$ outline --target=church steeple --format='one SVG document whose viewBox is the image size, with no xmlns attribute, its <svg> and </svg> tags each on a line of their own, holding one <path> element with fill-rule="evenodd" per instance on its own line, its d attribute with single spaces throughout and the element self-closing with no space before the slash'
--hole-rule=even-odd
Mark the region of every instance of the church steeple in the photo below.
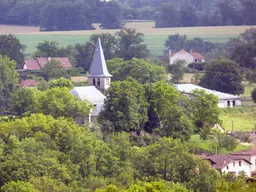
<svg viewBox="0 0 256 192">
<path fill-rule="evenodd" d="M 94 52 L 94 55 L 93 60 L 91 64 L 90 70 L 90 74 L 88 76 L 88 82 L 89 86 L 94 86 L 103 91 L 105 91 L 110 85 L 111 78 L 112 76 L 108 71 L 104 55 L 100 39 L 98 39 Z"/>
</svg>

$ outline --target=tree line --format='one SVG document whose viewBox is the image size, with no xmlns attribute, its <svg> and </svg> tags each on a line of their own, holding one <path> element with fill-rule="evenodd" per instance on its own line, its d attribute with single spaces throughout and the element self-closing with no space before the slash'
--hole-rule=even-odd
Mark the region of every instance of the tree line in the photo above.
<svg viewBox="0 0 256 192">
<path fill-rule="evenodd" d="M 178 27 L 199 26 L 246 25 L 254 25 L 256 16 L 255 14 L 256 4 L 255 0 L 248 0 L 242 1 L 238 0 L 232 1 L 216 0 L 212 1 L 208 0 L 204 1 L 200 0 L 183 0 L 179 1 L 173 0 L 169 1 L 163 0 L 158 1 L 154 0 L 134 0 L 130 1 L 126 0 L 115 1 L 85 0 L 74 0 L 76 1 L 67 0 L 63 1 L 59 0 L 52 1 L 36 0 L 26 0 L 16 1 L 0 0 L 0 23 L 5 24 L 30 25 L 35 25 L 40 26 L 41 30 L 52 31 L 65 30 L 89 30 L 93 29 L 92 23 L 101 23 L 101 28 L 112 29 L 122 28 L 126 20 L 156 20 L 156 27 Z"/>
</svg>

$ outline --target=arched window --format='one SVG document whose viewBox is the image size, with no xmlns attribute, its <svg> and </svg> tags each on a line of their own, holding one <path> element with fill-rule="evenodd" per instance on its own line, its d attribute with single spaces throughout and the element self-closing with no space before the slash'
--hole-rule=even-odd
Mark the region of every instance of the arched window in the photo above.
<svg viewBox="0 0 256 192">
<path fill-rule="evenodd" d="M 95 87 L 96 81 L 95 83 L 95 79 L 93 79 L 93 84 Z"/>
<path fill-rule="evenodd" d="M 98 77 L 98 80 L 97 85 L 100 86 L 100 79 Z"/>
</svg>

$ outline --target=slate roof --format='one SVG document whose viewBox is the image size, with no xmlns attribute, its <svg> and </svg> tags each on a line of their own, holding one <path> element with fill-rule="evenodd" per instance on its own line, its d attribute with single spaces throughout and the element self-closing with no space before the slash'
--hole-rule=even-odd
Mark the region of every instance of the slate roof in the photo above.
<svg viewBox="0 0 256 192">
<path fill-rule="evenodd" d="M 67 68 L 72 68 L 72 63 L 71 65 L 70 61 L 68 57 L 50 58 L 52 57 L 39 57 L 37 58 L 36 58 L 32 60 L 26 60 L 24 61 L 25 65 L 24 64 L 24 69 L 32 71 L 36 71 L 41 69 L 40 68 L 44 66 L 48 61 L 53 60 L 59 61 L 62 65 L 63 67 L 69 69 Z"/>
<path fill-rule="evenodd" d="M 108 71 L 104 55 L 103 50 L 102 48 L 100 39 L 98 39 L 94 52 L 93 60 L 91 64 L 90 71 L 90 75 L 89 73 L 88 77 L 112 77 L 112 76 Z"/>
<path fill-rule="evenodd" d="M 104 105 L 104 101 L 106 97 L 95 87 L 93 86 L 85 86 L 81 87 L 77 87 L 73 88 L 70 92 L 75 96 L 76 96 L 81 100 L 88 100 L 92 105 L 93 103 L 94 107 L 93 111 L 91 115 L 94 116 L 98 116 L 99 114 L 103 109 Z"/>
<path fill-rule="evenodd" d="M 216 168 L 216 169 L 220 170 L 222 169 L 230 163 L 234 161 L 235 160 L 242 160 L 248 163 L 248 164 L 252 164 L 248 160 L 242 157 L 233 156 L 228 154 L 220 154 L 216 155 L 213 155 L 204 157 L 204 159 L 211 161 L 212 165 L 212 167 Z"/>
<path fill-rule="evenodd" d="M 204 88 L 196 85 L 190 84 L 176 84 L 174 85 L 177 89 L 177 90 L 184 93 L 188 93 L 188 94 L 192 93 L 195 89 L 204 90 L 206 91 L 206 93 L 215 95 L 220 100 L 237 99 L 242 99 L 238 96 L 229 94 L 220 92 L 218 91 L 216 91 Z"/>
</svg>

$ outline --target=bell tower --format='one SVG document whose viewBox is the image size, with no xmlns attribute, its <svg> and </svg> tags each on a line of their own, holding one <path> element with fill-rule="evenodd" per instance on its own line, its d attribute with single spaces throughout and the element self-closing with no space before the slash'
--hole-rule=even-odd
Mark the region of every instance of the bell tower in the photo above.
<svg viewBox="0 0 256 192">
<path fill-rule="evenodd" d="M 88 85 L 90 86 L 94 86 L 98 89 L 104 93 L 110 85 L 112 76 L 108 71 L 104 55 L 102 48 L 100 39 L 98 39 L 94 52 L 93 60 L 90 67 L 90 72 L 88 76 Z"/>
</svg>

